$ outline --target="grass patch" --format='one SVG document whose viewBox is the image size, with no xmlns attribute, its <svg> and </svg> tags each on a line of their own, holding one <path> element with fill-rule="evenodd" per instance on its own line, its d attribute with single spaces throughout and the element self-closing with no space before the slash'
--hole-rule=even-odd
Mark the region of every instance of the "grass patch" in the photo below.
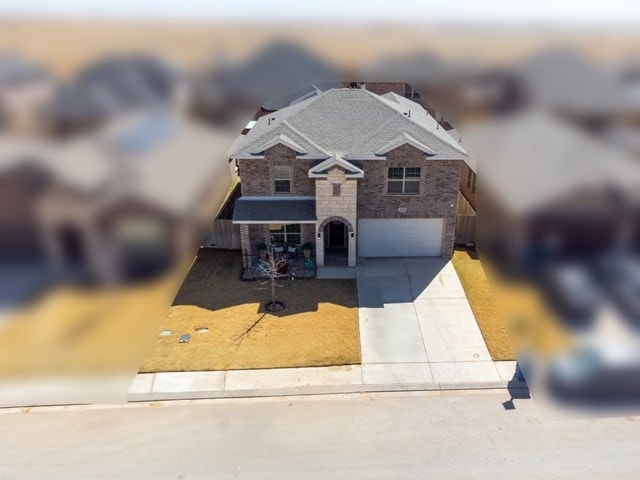
<svg viewBox="0 0 640 480">
<path fill-rule="evenodd" d="M 269 291 L 256 282 L 244 282 L 240 280 L 241 257 L 239 252 L 202 249 L 199 254 L 167 315 L 141 368 L 142 372 L 218 370 L 359 364 L 361 360 L 359 335 L 356 284 L 354 280 L 289 280 L 278 282 L 283 286 L 277 290 L 277 297 L 287 308 L 278 314 L 265 313 L 264 306 L 270 299 Z M 191 334 L 190 342 L 181 344 L 178 341 L 180 334 Z M 169 330 L 176 333 L 166 336 L 159 336 L 160 330 Z"/>
<path fill-rule="evenodd" d="M 7 377 L 82 375 L 133 373 L 137 371 L 164 315 L 167 311 L 187 268 L 181 268 L 163 278 L 147 284 L 122 286 L 111 288 L 58 286 L 44 292 L 32 302 L 12 312 L 0 330 L 0 376 Z"/>
<path fill-rule="evenodd" d="M 507 360 L 515 360 L 515 353 L 505 323 L 496 306 L 495 300 L 483 268 L 480 261 L 475 254 L 465 250 L 456 250 L 453 255 L 452 262 L 460 280 L 491 356 L 494 361 Z"/>
</svg>

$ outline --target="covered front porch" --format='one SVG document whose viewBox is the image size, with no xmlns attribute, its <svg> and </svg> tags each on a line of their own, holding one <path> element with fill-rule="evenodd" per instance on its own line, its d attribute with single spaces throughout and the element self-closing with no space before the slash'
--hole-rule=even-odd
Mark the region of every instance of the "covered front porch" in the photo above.
<svg viewBox="0 0 640 480">
<path fill-rule="evenodd" d="M 316 258 L 314 250 L 315 244 L 314 240 L 316 228 L 315 201 L 314 197 L 291 197 L 285 198 L 263 197 L 240 197 L 237 202 L 234 210 L 233 223 L 240 225 L 243 266 L 248 273 L 259 267 L 260 262 L 266 260 L 268 255 L 276 255 L 286 261 L 299 276 L 307 277 L 312 269 L 315 273 Z"/>
</svg>

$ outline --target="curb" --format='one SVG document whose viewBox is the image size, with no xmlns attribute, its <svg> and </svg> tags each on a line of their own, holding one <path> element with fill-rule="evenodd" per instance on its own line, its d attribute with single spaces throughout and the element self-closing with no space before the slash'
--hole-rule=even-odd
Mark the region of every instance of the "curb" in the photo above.
<svg viewBox="0 0 640 480">
<path fill-rule="evenodd" d="M 162 401 L 216 399 L 243 398 L 254 398 L 288 396 L 329 395 L 367 393 L 376 393 L 434 391 L 492 390 L 529 391 L 526 382 L 513 381 L 455 382 L 409 384 L 355 385 L 310 385 L 297 387 L 264 389 L 224 390 L 210 390 L 179 392 L 160 392 L 128 393 L 127 398 L 127 403 Z"/>
</svg>

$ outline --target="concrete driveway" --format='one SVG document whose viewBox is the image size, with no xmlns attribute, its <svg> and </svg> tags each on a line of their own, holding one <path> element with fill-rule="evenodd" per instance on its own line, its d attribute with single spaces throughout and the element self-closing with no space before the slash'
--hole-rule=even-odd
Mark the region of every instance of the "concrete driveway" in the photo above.
<svg viewBox="0 0 640 480">
<path fill-rule="evenodd" d="M 357 277 L 363 376 L 365 383 L 399 382 L 403 383 L 426 382 L 496 381 L 502 379 L 498 368 L 491 359 L 457 274 L 450 261 L 437 258 L 386 258 L 382 259 L 361 259 L 356 270 Z"/>
</svg>

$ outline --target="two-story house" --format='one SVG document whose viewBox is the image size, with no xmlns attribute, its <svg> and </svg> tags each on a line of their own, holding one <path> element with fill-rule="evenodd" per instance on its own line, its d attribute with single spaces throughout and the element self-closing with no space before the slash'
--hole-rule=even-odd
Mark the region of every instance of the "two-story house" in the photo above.
<svg viewBox="0 0 640 480">
<path fill-rule="evenodd" d="M 315 258 L 318 266 L 332 265 L 355 266 L 357 257 L 434 256 L 451 257 L 454 243 L 457 204 L 462 170 L 467 168 L 467 152 L 418 104 L 394 93 L 377 95 L 365 89 L 330 90 L 259 118 L 251 131 L 238 142 L 230 156 L 238 162 L 243 195 L 236 201 L 233 222 L 240 225 L 244 267 L 252 265 L 258 257 L 258 243 L 265 242 L 290 246 L 310 242 L 315 245 Z"/>
</svg>

